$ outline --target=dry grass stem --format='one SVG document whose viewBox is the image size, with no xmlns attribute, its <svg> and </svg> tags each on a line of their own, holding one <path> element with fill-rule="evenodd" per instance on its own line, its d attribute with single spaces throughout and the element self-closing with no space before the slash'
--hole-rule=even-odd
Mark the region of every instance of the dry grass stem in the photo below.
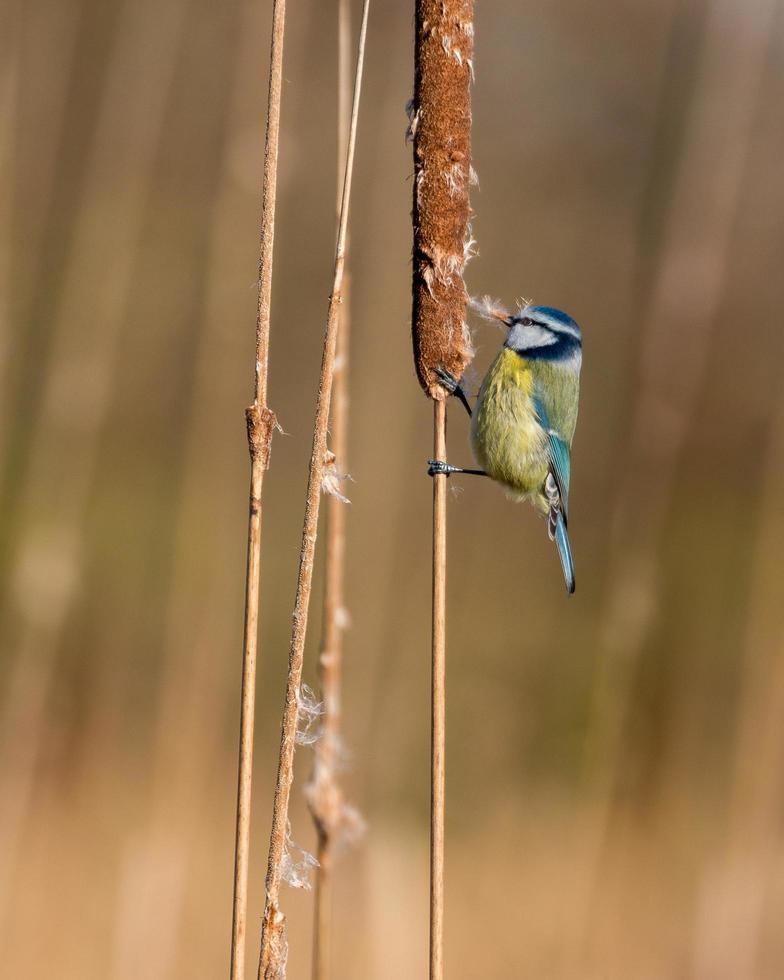
<svg viewBox="0 0 784 980">
<path fill-rule="evenodd" d="M 430 979 L 443 978 L 444 854 L 445 788 L 445 735 L 446 707 L 445 684 L 446 621 L 446 475 L 433 477 L 432 616 L 431 759 L 430 897 Z M 446 460 L 446 406 L 444 401 L 434 401 L 434 458 Z"/>
<path fill-rule="evenodd" d="M 433 372 L 441 366 L 460 378 L 473 353 L 466 320 L 467 296 L 462 274 L 474 243 L 470 233 L 471 133 L 470 85 L 473 59 L 473 0 L 418 0 L 416 7 L 415 88 L 410 128 L 414 143 L 413 343 L 417 373 L 423 388 L 434 398 L 442 398 L 444 393 Z"/>
<path fill-rule="evenodd" d="M 275 422 L 275 415 L 266 405 L 278 154 L 285 10 L 285 0 L 274 0 L 273 7 L 267 118 L 263 179 L 255 369 L 254 401 L 246 410 L 247 433 L 251 463 L 243 650 L 234 877 L 233 915 L 231 950 L 231 980 L 243 980 L 245 973 L 245 956 L 255 700 L 259 604 L 260 561 L 263 477 L 269 461 L 270 444 Z"/>
<path fill-rule="evenodd" d="M 345 248 L 369 5 L 369 0 L 365 0 L 360 31 L 349 135 L 342 191 L 333 283 L 329 303 L 320 376 L 306 499 L 281 736 L 280 752 L 274 800 L 266 885 L 266 903 L 263 917 L 259 969 L 259 979 L 274 980 L 284 976 L 287 951 L 285 918 L 278 904 L 286 842 L 300 691 L 322 483 L 326 465 L 327 449 L 326 440 L 331 400 L 345 257 Z"/>
<path fill-rule="evenodd" d="M 434 458 L 446 460 L 446 411 L 443 391 L 434 372 L 443 367 L 459 378 L 473 355 L 466 319 L 467 294 L 462 274 L 474 243 L 471 236 L 469 188 L 474 179 L 471 164 L 471 112 L 470 89 L 473 60 L 473 0 L 418 0 L 416 7 L 415 86 L 409 129 L 414 145 L 413 343 L 416 369 L 422 387 L 434 400 Z M 440 474 L 433 479 L 432 688 L 430 882 L 430 980 L 443 978 L 445 730 L 446 477 Z"/>
<path fill-rule="evenodd" d="M 306 794 L 316 828 L 318 865 L 315 874 L 313 956 L 312 973 L 314 980 L 327 980 L 330 971 L 332 887 L 335 848 L 345 824 L 347 809 L 337 778 L 340 751 L 341 677 L 343 634 L 345 628 L 344 581 L 347 511 L 343 500 L 333 492 L 328 498 L 325 531 L 325 588 L 323 602 L 322 634 L 318 668 L 321 701 L 323 705 L 321 736 L 314 746 L 315 755 L 313 771 L 306 788 Z M 339 312 L 339 327 L 333 377 L 333 390 L 330 432 L 336 472 L 347 474 L 349 327 L 349 274 L 346 270 L 343 281 L 343 305 Z M 337 216 L 339 222 L 342 191 L 341 170 L 346 157 L 351 104 L 351 43 L 349 0 L 338 0 L 338 96 L 337 129 L 338 163 Z"/>
</svg>

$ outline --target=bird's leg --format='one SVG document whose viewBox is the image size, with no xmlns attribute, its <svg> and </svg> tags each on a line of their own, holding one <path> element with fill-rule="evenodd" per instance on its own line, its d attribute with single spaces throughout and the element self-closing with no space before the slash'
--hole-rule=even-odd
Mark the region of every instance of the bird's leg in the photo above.
<svg viewBox="0 0 784 980">
<path fill-rule="evenodd" d="M 435 372 L 444 388 L 452 395 L 457 396 L 471 418 L 472 410 L 464 391 L 457 379 L 448 371 L 442 368 L 436 368 Z M 462 468 L 441 460 L 428 460 L 428 472 L 429 476 L 458 474 L 484 476 L 488 475 L 482 470 Z"/>
<path fill-rule="evenodd" d="M 446 475 L 447 477 L 453 474 L 475 475 L 480 476 L 487 476 L 486 472 L 482 470 L 462 468 L 441 460 L 431 460 L 428 460 L 428 475 L 432 476 L 439 475 Z"/>
<path fill-rule="evenodd" d="M 472 417 L 472 410 L 465 393 L 458 380 L 448 371 L 442 368 L 436 368 L 435 372 L 438 377 L 441 384 L 449 393 L 456 396 L 464 406 L 469 416 Z"/>
</svg>

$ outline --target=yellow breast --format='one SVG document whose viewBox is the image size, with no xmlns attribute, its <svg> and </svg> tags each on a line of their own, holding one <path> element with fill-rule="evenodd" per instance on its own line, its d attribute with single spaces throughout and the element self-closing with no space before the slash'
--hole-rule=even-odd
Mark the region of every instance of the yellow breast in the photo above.
<svg viewBox="0 0 784 980">
<path fill-rule="evenodd" d="M 471 434 L 474 453 L 479 463 L 492 478 L 504 484 L 517 495 L 524 496 L 534 495 L 537 503 L 546 505 L 541 491 L 548 472 L 547 437 L 536 416 L 533 400 L 533 377 L 529 364 L 515 352 L 504 347 L 494 361 L 482 384 L 472 419 Z"/>
</svg>

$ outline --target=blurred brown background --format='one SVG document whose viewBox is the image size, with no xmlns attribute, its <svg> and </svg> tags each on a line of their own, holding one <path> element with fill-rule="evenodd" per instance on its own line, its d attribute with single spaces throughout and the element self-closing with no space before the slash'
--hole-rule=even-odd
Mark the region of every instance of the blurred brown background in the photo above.
<svg viewBox="0 0 784 980">
<path fill-rule="evenodd" d="M 774 0 L 641 0 L 609 2 L 487 0 L 477 4 L 474 162 L 481 184 L 473 199 L 479 254 L 467 271 L 471 292 L 562 306 L 582 323 L 586 343 L 582 404 L 574 456 L 572 525 L 579 591 L 567 602 L 556 557 L 541 522 L 490 484 L 453 479 L 449 508 L 447 970 L 456 977 L 745 980 L 783 976 L 784 617 L 780 550 L 784 533 L 783 251 L 784 55 L 782 5 Z M 259 200 L 270 12 L 268 2 L 189 0 L 10 0 L 0 22 L 0 324 L 2 482 L 0 486 L 0 972 L 7 977 L 117 980 L 224 977 L 228 968 L 248 462 L 242 412 L 251 395 Z M 413 377 L 409 335 L 411 150 L 403 141 L 412 75 L 412 4 L 379 1 L 372 10 L 352 217 L 352 396 L 345 724 L 351 756 L 344 783 L 369 824 L 365 840 L 339 865 L 334 976 L 352 980 L 426 974 L 429 726 L 429 565 L 431 412 Z M 290 5 L 287 33 L 269 399 L 282 424 L 267 476 L 249 959 L 254 959 L 310 435 L 334 240 L 336 27 L 333 1 Z M 293 979 L 309 975 L 310 896 L 287 889 Z M 299 749 L 292 836 L 309 848 L 314 837 L 300 791 L 312 758 Z M 502 337 L 492 325 L 476 323 L 475 384 Z M 450 405 L 450 458 L 469 461 L 466 418 Z M 314 600 L 306 675 L 313 684 L 320 604 Z"/>
</svg>

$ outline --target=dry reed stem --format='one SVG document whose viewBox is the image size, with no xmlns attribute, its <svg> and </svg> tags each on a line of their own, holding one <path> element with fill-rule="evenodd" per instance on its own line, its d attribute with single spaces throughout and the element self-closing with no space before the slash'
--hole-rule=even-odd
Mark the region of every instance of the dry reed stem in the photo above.
<svg viewBox="0 0 784 980">
<path fill-rule="evenodd" d="M 432 657 L 431 714 L 431 820 L 430 843 L 430 979 L 443 977 L 444 852 L 445 784 L 445 721 L 446 707 L 445 684 L 446 582 L 446 476 L 442 474 L 433 478 Z M 434 401 L 434 458 L 446 460 L 446 406 L 444 401 Z"/>
<path fill-rule="evenodd" d="M 350 125 L 335 259 L 333 284 L 329 302 L 318 393 L 313 442 L 310 462 L 284 707 L 266 881 L 266 900 L 263 918 L 258 977 L 262 980 L 278 980 L 285 975 L 287 948 L 284 916 L 279 907 L 279 895 L 288 823 L 288 814 L 297 725 L 298 701 L 302 672 L 322 483 L 326 464 L 327 448 L 326 443 L 332 388 L 345 258 L 345 249 L 358 115 L 370 0 L 364 0 L 360 32 Z"/>
<path fill-rule="evenodd" d="M 306 791 L 317 834 L 317 867 L 315 876 L 313 954 L 312 977 L 316 980 L 327 980 L 331 959 L 332 876 L 334 853 L 346 812 L 342 792 L 336 777 L 339 760 L 341 704 L 341 675 L 344 622 L 344 581 L 347 513 L 345 503 L 333 494 L 328 497 L 325 532 L 325 583 L 321 647 L 318 665 L 320 699 L 323 705 L 321 736 L 315 744 L 314 767 Z M 349 323 L 349 308 L 345 300 L 349 290 L 349 274 L 345 271 L 343 283 L 344 302 L 339 313 L 339 327 L 333 378 L 332 414 L 330 427 L 331 445 L 337 473 L 347 473 Z M 337 217 L 339 223 L 342 192 L 341 168 L 346 157 L 351 95 L 350 58 L 350 12 L 348 0 L 338 0 L 338 86 L 337 137 L 338 158 Z"/>
<path fill-rule="evenodd" d="M 459 378 L 473 355 L 466 320 L 467 294 L 462 274 L 471 251 L 469 186 L 471 182 L 471 110 L 470 91 L 473 51 L 473 0 L 418 0 L 416 7 L 415 88 L 409 131 L 413 138 L 415 174 L 413 212 L 414 235 L 412 328 L 415 363 L 420 383 L 434 401 L 434 457 L 446 460 L 446 422 L 445 393 L 434 372 L 443 367 Z M 431 738 L 430 919 L 430 979 L 442 980 L 443 969 L 445 765 L 445 703 L 446 476 L 440 475 L 433 479 L 433 530 Z"/>
<path fill-rule="evenodd" d="M 413 339 L 416 370 L 422 387 L 432 398 L 444 398 L 444 392 L 433 372 L 435 368 L 445 368 L 459 379 L 473 354 L 465 314 L 467 296 L 462 274 L 471 252 L 469 187 L 471 180 L 471 112 L 470 89 L 473 53 L 473 0 L 416 0 L 415 87 L 409 132 L 413 135 L 415 171 L 413 213 L 414 228 Z"/>
<path fill-rule="evenodd" d="M 254 401 L 246 410 L 247 435 L 251 462 L 241 696 L 241 702 L 231 955 L 231 980 L 243 980 L 245 973 L 245 947 L 246 933 L 256 676 L 258 634 L 262 495 L 264 473 L 269 463 L 270 444 L 275 422 L 274 413 L 266 406 L 272 280 L 284 30 L 285 24 L 285 0 L 274 0 L 273 7 L 267 118 L 263 175 L 255 370 Z"/>
</svg>

